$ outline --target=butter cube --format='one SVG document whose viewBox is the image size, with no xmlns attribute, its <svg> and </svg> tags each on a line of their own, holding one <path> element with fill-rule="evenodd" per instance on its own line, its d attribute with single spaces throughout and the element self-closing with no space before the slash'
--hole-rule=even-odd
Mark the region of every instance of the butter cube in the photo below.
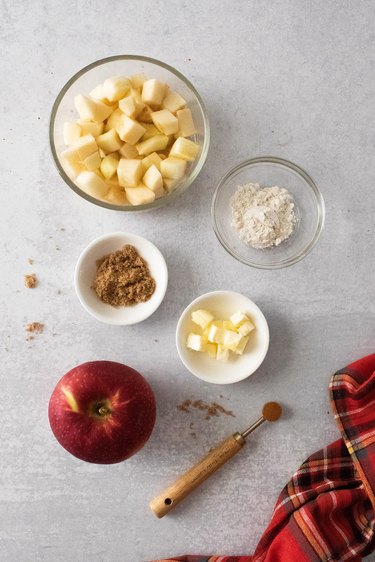
<svg viewBox="0 0 375 562">
<path fill-rule="evenodd" d="M 226 330 L 217 326 L 214 324 L 212 324 L 208 336 L 208 340 L 212 343 L 224 344 L 224 339 Z"/>
<path fill-rule="evenodd" d="M 103 151 L 106 154 L 119 150 L 122 146 L 122 142 L 117 133 L 115 129 L 110 129 L 110 130 L 97 137 L 96 141 L 98 145 Z"/>
<path fill-rule="evenodd" d="M 165 97 L 162 104 L 162 107 L 168 110 L 172 113 L 174 113 L 182 108 L 186 105 L 186 101 L 185 100 L 181 95 L 176 92 L 172 90 L 170 90 Z"/>
<path fill-rule="evenodd" d="M 82 161 L 89 156 L 98 150 L 98 147 L 95 138 L 91 135 L 86 135 L 79 138 L 77 142 L 75 143 L 74 147 L 77 153 L 80 160 Z"/>
<path fill-rule="evenodd" d="M 172 135 L 178 132 L 178 120 L 171 112 L 166 109 L 162 109 L 162 110 L 154 112 L 151 115 L 154 124 L 163 134 L 168 135 Z"/>
<path fill-rule="evenodd" d="M 193 333 L 190 333 L 188 336 L 186 346 L 190 349 L 195 350 L 193 351 L 204 352 L 205 350 L 205 346 L 201 335 Z"/>
<path fill-rule="evenodd" d="M 236 351 L 236 350 L 242 339 L 241 335 L 233 331 L 229 330 L 225 330 L 224 338 L 224 342 L 223 343 L 225 347 L 232 351 Z"/>
<path fill-rule="evenodd" d="M 244 336 L 246 337 L 242 337 L 242 338 L 234 352 L 239 355 L 242 355 L 249 340 L 249 336 Z"/>
<path fill-rule="evenodd" d="M 246 321 L 238 327 L 238 333 L 242 335 L 243 336 L 247 336 L 250 332 L 254 330 L 255 328 L 254 324 L 250 321 Z"/>
<path fill-rule="evenodd" d="M 87 170 L 92 171 L 97 170 L 100 166 L 102 161 L 98 151 L 96 151 L 84 159 L 83 162 Z"/>
<path fill-rule="evenodd" d="M 232 322 L 228 320 L 224 320 L 222 326 L 223 324 L 223 328 L 227 329 L 225 330 L 230 330 L 236 332 L 236 329 Z"/>
<path fill-rule="evenodd" d="M 220 343 L 217 347 L 217 352 L 216 359 L 219 361 L 223 362 L 227 362 L 229 358 L 229 350 L 225 347 L 222 345 Z"/>
<path fill-rule="evenodd" d="M 196 130 L 193 119 L 191 111 L 189 108 L 179 110 L 176 114 L 178 119 L 178 130 L 179 136 L 183 137 L 187 137 L 195 134 Z"/>
<path fill-rule="evenodd" d="M 126 115 L 124 113 L 119 124 L 116 128 L 118 134 L 122 140 L 133 145 L 135 145 L 143 135 L 145 133 L 146 129 L 136 121 L 133 120 Z"/>
<path fill-rule="evenodd" d="M 213 343 L 209 343 L 209 341 L 206 345 L 206 351 L 210 357 L 216 359 L 217 353 L 217 345 Z"/>
<path fill-rule="evenodd" d="M 202 309 L 192 312 L 191 317 L 192 321 L 196 324 L 200 326 L 203 330 L 214 320 L 214 317 L 209 311 Z"/>
<path fill-rule="evenodd" d="M 81 128 L 78 123 L 74 122 L 65 122 L 63 128 L 63 134 L 64 144 L 69 146 L 74 144 L 77 142 L 81 135 Z"/>
<path fill-rule="evenodd" d="M 146 204 L 151 203 L 155 200 L 155 194 L 152 190 L 140 184 L 136 187 L 126 187 L 125 190 L 126 196 L 130 204 L 134 206 L 142 205 Z"/>
<path fill-rule="evenodd" d="M 118 162 L 117 173 L 120 186 L 125 187 L 136 187 L 140 181 L 144 173 L 141 161 L 136 159 L 122 159 Z"/>
<path fill-rule="evenodd" d="M 249 318 L 243 312 L 239 311 L 235 312 L 230 318 L 230 320 L 233 324 L 236 328 L 237 327 L 242 323 L 246 321 L 249 321 Z"/>
</svg>

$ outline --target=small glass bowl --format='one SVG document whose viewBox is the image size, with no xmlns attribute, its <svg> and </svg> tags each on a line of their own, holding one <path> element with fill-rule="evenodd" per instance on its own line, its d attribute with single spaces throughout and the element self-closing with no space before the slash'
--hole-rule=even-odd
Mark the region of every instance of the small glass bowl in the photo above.
<svg viewBox="0 0 375 562">
<path fill-rule="evenodd" d="M 147 57 L 132 55 L 118 55 L 96 61 L 80 70 L 67 82 L 58 95 L 52 109 L 49 130 L 50 145 L 54 161 L 61 176 L 67 185 L 79 195 L 88 201 L 104 208 L 121 211 L 138 211 L 160 207 L 175 199 L 193 183 L 202 168 L 208 152 L 210 136 L 208 119 L 202 99 L 192 84 L 178 71 L 163 62 Z M 196 161 L 189 163 L 187 173 L 181 184 L 170 194 L 157 199 L 152 203 L 139 206 L 124 205 L 117 205 L 101 200 L 92 197 L 81 190 L 63 168 L 59 155 L 66 147 L 63 142 L 63 125 L 65 121 L 74 121 L 79 118 L 74 105 L 74 97 L 78 94 L 87 95 L 95 87 L 109 77 L 122 75 L 127 76 L 144 72 L 150 78 L 155 78 L 167 83 L 171 89 L 176 90 L 187 101 L 187 106 L 191 109 L 197 132 L 191 139 L 201 145 L 201 151 Z"/>
<path fill-rule="evenodd" d="M 304 258 L 310 252 L 317 242 L 323 228 L 325 215 L 325 209 L 323 197 L 313 180 L 302 168 L 286 160 L 269 156 L 253 158 L 242 163 L 231 169 L 220 181 L 213 196 L 211 208 L 211 215 L 213 227 L 216 235 L 223 247 L 235 258 L 245 264 L 254 267 L 264 269 L 278 269 L 292 265 Z M 259 183 L 261 187 L 277 186 L 286 188 L 293 197 L 297 222 L 290 237 L 279 245 L 264 249 L 255 249 L 241 241 L 231 224 L 231 214 L 230 201 L 238 186 L 248 183 Z"/>
</svg>

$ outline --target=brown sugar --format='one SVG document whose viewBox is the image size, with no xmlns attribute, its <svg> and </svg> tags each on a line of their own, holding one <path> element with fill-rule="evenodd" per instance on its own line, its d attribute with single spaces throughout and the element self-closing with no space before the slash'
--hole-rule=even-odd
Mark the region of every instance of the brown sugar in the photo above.
<svg viewBox="0 0 375 562">
<path fill-rule="evenodd" d="M 35 288 L 37 285 L 38 281 L 35 273 L 30 274 L 24 275 L 24 283 L 26 288 Z"/>
<path fill-rule="evenodd" d="M 150 273 L 146 262 L 132 245 L 126 245 L 119 250 L 105 256 L 97 261 L 97 270 L 93 284 L 93 288 L 101 300 L 106 303 L 116 307 L 121 306 L 130 306 L 141 302 L 145 302 L 150 299 L 155 290 L 156 283 Z"/>
</svg>

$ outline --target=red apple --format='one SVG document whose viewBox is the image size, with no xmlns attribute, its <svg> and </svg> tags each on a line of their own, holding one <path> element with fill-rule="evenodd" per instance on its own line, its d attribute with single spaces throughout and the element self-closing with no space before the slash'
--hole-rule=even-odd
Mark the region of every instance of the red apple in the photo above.
<svg viewBox="0 0 375 562">
<path fill-rule="evenodd" d="M 108 464 L 120 462 L 132 456 L 144 446 L 151 434 L 155 423 L 156 409 L 154 394 L 148 382 L 136 371 L 130 367 L 116 362 L 106 361 L 92 361 L 77 366 L 64 375 L 57 384 L 51 396 L 49 404 L 49 419 L 52 430 L 58 442 L 69 452 L 80 459 L 93 463 Z"/>
</svg>

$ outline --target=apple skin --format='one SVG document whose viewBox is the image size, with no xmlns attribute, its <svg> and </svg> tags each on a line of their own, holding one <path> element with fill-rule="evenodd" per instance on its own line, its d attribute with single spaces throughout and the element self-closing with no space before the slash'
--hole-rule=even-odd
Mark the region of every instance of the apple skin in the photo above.
<svg viewBox="0 0 375 562">
<path fill-rule="evenodd" d="M 143 447 L 152 433 L 156 416 L 156 406 L 153 391 L 143 376 L 130 367 L 116 362 L 108 361 L 93 361 L 78 365 L 63 376 L 57 384 L 50 398 L 48 413 L 52 431 L 60 445 L 73 455 L 87 462 L 102 464 L 110 464 L 122 461 L 133 455 Z"/>
</svg>

